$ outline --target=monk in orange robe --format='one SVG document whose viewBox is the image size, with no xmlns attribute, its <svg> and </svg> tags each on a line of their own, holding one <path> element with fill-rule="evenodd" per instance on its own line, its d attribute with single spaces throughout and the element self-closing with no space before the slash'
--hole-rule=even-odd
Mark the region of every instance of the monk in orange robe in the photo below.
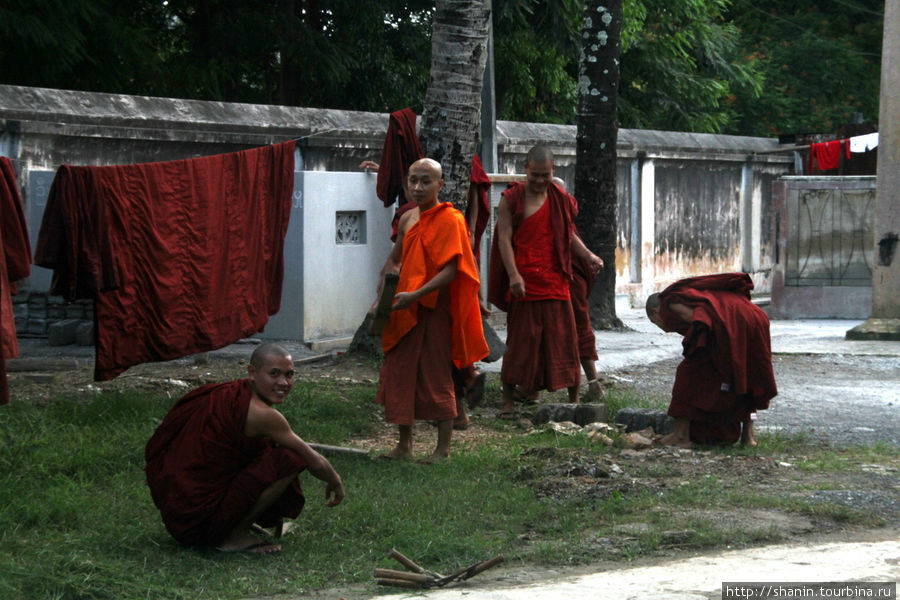
<svg viewBox="0 0 900 600">
<path fill-rule="evenodd" d="M 345 497 L 342 480 L 329 462 L 295 434 L 285 418 L 275 407 L 286 400 L 294 380 L 294 363 L 289 353 L 277 344 L 266 343 L 257 347 L 251 356 L 247 379 L 203 386 L 187 394 L 172 407 L 147 444 L 145 452 L 147 481 L 154 502 L 160 511 L 166 527 L 176 540 L 188 546 L 212 546 L 224 551 L 240 551 L 268 555 L 280 552 L 280 545 L 264 541 L 254 534 L 261 528 L 273 528 L 277 538 L 281 534 L 284 518 L 295 518 L 305 505 L 297 474 L 305 470 L 326 483 L 326 504 L 335 507 Z"/>
<path fill-rule="evenodd" d="M 554 390 L 567 387 L 570 402 L 577 403 L 580 378 L 580 362 L 569 285 L 572 275 L 572 253 L 588 262 L 593 270 L 602 269 L 603 261 L 587 249 L 575 233 L 574 220 L 577 214 L 577 204 L 574 198 L 552 182 L 554 169 L 552 151 L 537 145 L 527 153 L 524 168 L 527 181 L 510 187 L 504 194 L 498 207 L 498 220 L 490 264 L 489 300 L 507 313 L 507 349 L 501 369 L 503 388 L 503 405 L 501 416 L 514 417 L 517 411 L 515 403 L 517 386 L 525 396 L 540 389 Z"/>
<path fill-rule="evenodd" d="M 753 425 L 756 411 L 768 408 L 769 402 L 777 393 L 772 364 L 769 323 L 767 315 L 749 299 L 753 284 L 748 274 L 741 273 L 725 273 L 680 280 L 659 293 L 649 296 L 645 306 L 649 319 L 666 332 L 674 331 L 683 334 L 683 360 L 677 368 L 668 414 L 677 421 L 674 433 L 658 438 L 661 444 L 690 448 L 691 442 L 706 444 L 731 444 L 740 439 L 742 444 L 756 446 Z"/>
<path fill-rule="evenodd" d="M 469 241 L 469 235 L 463 215 L 448 203 L 438 203 L 438 194 L 444 185 L 440 163 L 428 158 L 414 162 L 409 169 L 407 192 L 417 207 L 401 216 L 397 239 L 381 273 L 399 272 L 399 281 L 390 318 L 382 334 L 382 347 L 385 354 L 376 401 L 385 406 L 385 419 L 399 426 L 398 446 L 382 457 L 393 459 L 409 459 L 413 457 L 412 427 L 416 419 L 438 421 L 438 441 L 435 450 L 424 462 L 443 460 L 449 456 L 454 419 L 458 411 L 451 367 L 462 368 L 486 356 L 489 350 L 483 334 L 478 298 L 479 278 Z"/>
</svg>

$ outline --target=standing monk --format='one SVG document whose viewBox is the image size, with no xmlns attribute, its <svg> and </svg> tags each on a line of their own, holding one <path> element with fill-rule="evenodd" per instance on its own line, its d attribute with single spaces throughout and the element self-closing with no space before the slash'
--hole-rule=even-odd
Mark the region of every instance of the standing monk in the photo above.
<svg viewBox="0 0 900 600">
<path fill-rule="evenodd" d="M 285 418 L 274 406 L 284 402 L 293 385 L 294 367 L 290 354 L 277 344 L 266 343 L 255 348 L 248 366 L 248 378 L 230 383 L 206 385 L 188 393 L 172 407 L 147 444 L 145 453 L 147 482 L 154 502 L 159 509 L 166 527 L 176 540 L 186 545 L 215 547 L 223 551 L 243 551 L 259 554 L 277 554 L 282 546 L 263 541 L 253 534 L 255 529 L 272 527 L 280 537 L 284 518 L 295 518 L 303 508 L 305 500 L 298 481 L 298 474 L 305 469 L 326 483 L 327 506 L 337 506 L 345 496 L 342 480 L 330 463 L 295 434 Z"/>
<path fill-rule="evenodd" d="M 753 284 L 749 276 L 743 273 L 727 273 L 684 279 L 649 297 L 646 304 L 647 317 L 665 332 L 675 331 L 683 335 L 684 360 L 678 365 L 668 414 L 677 420 L 674 433 L 658 438 L 662 444 L 689 448 L 692 442 L 704 444 L 730 444 L 740 439 L 743 444 L 756 446 L 753 425 L 756 411 L 768 408 L 769 402 L 777 393 L 771 358 L 769 319 L 763 311 L 749 300 Z"/>
<path fill-rule="evenodd" d="M 390 318 L 382 334 L 382 346 L 385 354 L 376 401 L 385 406 L 385 419 L 399 426 L 398 446 L 382 457 L 393 459 L 409 459 L 413 456 L 412 427 L 416 419 L 438 421 L 438 443 L 426 463 L 449 457 L 454 418 L 457 414 L 452 367 L 461 368 L 474 363 L 489 354 L 482 330 L 478 297 L 479 279 L 464 218 L 450 203 L 438 203 L 438 194 L 444 185 L 440 163 L 428 158 L 414 162 L 409 168 L 407 193 L 417 206 L 401 216 L 396 242 L 381 272 L 380 282 L 386 273 L 399 271 L 399 281 Z"/>
<path fill-rule="evenodd" d="M 516 414 L 515 396 L 517 386 L 526 396 L 538 390 L 567 388 L 570 402 L 577 403 L 580 372 L 578 345 L 569 287 L 572 276 L 572 253 L 587 261 L 598 271 L 603 261 L 587 249 L 575 233 L 574 219 L 577 214 L 577 204 L 574 198 L 552 183 L 554 168 L 552 152 L 547 147 L 536 146 L 527 153 L 524 168 L 527 181 L 510 187 L 505 191 L 498 207 L 497 231 L 492 249 L 488 300 L 507 312 L 507 350 L 502 363 L 503 404 L 500 416 L 509 417 Z"/>
</svg>

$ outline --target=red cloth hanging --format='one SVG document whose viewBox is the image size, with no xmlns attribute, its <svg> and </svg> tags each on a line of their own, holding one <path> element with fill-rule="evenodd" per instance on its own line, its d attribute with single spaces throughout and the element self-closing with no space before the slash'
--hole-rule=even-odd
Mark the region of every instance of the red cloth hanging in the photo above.
<svg viewBox="0 0 900 600">
<path fill-rule="evenodd" d="M 283 268 L 283 245 L 291 208 L 294 142 L 290 142 L 233 153 L 186 160 L 105 167 L 59 167 L 47 203 L 37 245 L 36 263 L 54 270 L 51 292 L 69 299 L 95 298 L 96 380 L 108 380 L 138 363 L 167 360 L 215 349 L 262 330 L 269 317 L 280 309 Z"/>
<path fill-rule="evenodd" d="M 403 183 L 410 165 L 424 156 L 416 130 L 416 114 L 408 108 L 393 112 L 390 116 L 389 125 L 384 141 L 380 160 L 376 186 L 376 194 L 386 207 L 393 205 L 400 198 L 399 204 L 403 205 L 406 201 L 403 191 Z"/>
<path fill-rule="evenodd" d="M 811 173 L 814 169 L 814 159 L 819 171 L 821 171 L 839 168 L 842 148 L 845 159 L 850 159 L 850 151 L 849 140 L 835 140 L 827 142 L 810 144 L 810 149 L 808 169 Z"/>
<path fill-rule="evenodd" d="M 8 157 L 0 157 L 0 404 L 6 404 L 10 401 L 5 360 L 18 356 L 17 334 L 11 296 L 16 292 L 15 282 L 30 275 L 31 252 L 24 213 L 12 163 Z"/>
</svg>

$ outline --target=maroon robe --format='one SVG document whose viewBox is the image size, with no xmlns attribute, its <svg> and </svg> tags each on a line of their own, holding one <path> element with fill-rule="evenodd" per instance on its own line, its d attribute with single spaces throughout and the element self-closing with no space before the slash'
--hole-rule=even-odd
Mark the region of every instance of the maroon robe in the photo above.
<svg viewBox="0 0 900 600">
<path fill-rule="evenodd" d="M 595 281 L 595 277 L 588 260 L 572 255 L 572 268 L 573 274 L 570 284 L 570 295 L 575 321 L 580 359 L 597 360 L 596 341 L 590 318 L 590 312 L 589 297 Z"/>
<path fill-rule="evenodd" d="M 476 261 L 480 263 L 480 256 L 481 240 L 490 218 L 490 207 L 488 193 L 491 187 L 491 181 L 484 169 L 479 155 L 474 154 L 470 176 L 470 194 L 466 209 L 466 221 L 469 222 L 470 214 L 477 208 L 478 212 L 472 233 L 474 238 L 473 251 Z"/>
<path fill-rule="evenodd" d="M 376 185 L 376 194 L 386 208 L 398 202 L 402 206 L 406 201 L 403 190 L 403 183 L 410 165 L 424 156 L 416 130 L 416 115 L 410 108 L 406 108 L 391 113 L 388 130 L 385 137 L 381 154 Z"/>
<path fill-rule="evenodd" d="M 268 318 L 280 309 L 284 261 L 283 246 L 291 209 L 294 141 L 232 153 L 186 160 L 103 167 L 59 167 L 43 217 L 36 253 L 36 263 L 54 270 L 51 292 L 67 299 L 90 298 L 95 299 L 96 380 L 109 380 L 137 363 L 168 360 L 218 348 L 263 330 Z"/>
<path fill-rule="evenodd" d="M 301 457 L 291 450 L 278 446 L 269 438 L 250 438 L 244 434 L 251 397 L 250 380 L 240 380 L 229 383 L 206 385 L 188 393 L 172 407 L 147 444 L 145 451 L 147 481 L 154 502 L 160 511 L 165 525 L 175 539 L 186 545 L 218 546 L 250 511 L 264 490 L 279 480 L 302 471 L 308 466 Z M 295 518 L 303 508 L 304 497 L 298 481 L 294 480 L 282 496 L 255 521 L 263 527 L 274 527 L 283 518 Z"/>
<path fill-rule="evenodd" d="M 16 292 L 15 282 L 30 275 L 31 254 L 26 222 L 19 192 L 11 160 L 5 157 L 0 157 L 0 405 L 6 404 L 10 401 L 5 363 L 6 359 L 18 356 L 17 334 L 11 296 Z"/>
<path fill-rule="evenodd" d="M 768 408 L 769 400 L 778 394 L 772 366 L 769 321 L 763 311 L 749 300 L 753 283 L 749 276 L 742 273 L 727 273 L 685 279 L 677 282 L 660 293 L 660 314 L 666 329 L 682 333 L 684 359 L 678 367 L 668 414 L 675 418 L 685 418 L 691 420 L 691 439 L 699 443 L 732 443 L 740 437 L 740 424 L 756 411 Z M 684 304 L 693 310 L 692 323 L 685 323 L 668 308 L 673 303 Z"/>
</svg>

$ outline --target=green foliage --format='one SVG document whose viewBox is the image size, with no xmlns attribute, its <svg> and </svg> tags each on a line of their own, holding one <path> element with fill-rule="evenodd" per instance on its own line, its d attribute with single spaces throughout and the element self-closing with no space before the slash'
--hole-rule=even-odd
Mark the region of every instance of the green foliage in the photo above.
<svg viewBox="0 0 900 600">
<path fill-rule="evenodd" d="M 765 77 L 765 92 L 758 99 L 737 93 L 735 108 L 740 118 L 734 130 L 739 133 L 757 135 L 798 132 L 832 132 L 850 121 L 853 113 L 860 112 L 869 121 L 877 121 L 878 110 L 883 14 L 883 0 L 855 0 L 827 3 L 792 0 L 736 0 L 728 15 L 741 32 L 743 49 L 749 59 L 758 64 Z"/>
<path fill-rule="evenodd" d="M 9 84 L 217 100 L 379 111 L 390 111 L 409 106 L 421 113 L 428 80 L 433 0 L 276 0 L 167 0 L 7 0 L 0 7 L 0 81 Z M 624 0 L 618 118 L 622 127 L 765 135 L 789 132 L 832 132 L 859 111 L 870 121 L 877 119 L 883 0 L 849 0 L 827 3 L 804 0 Z M 495 75 L 499 118 L 536 122 L 575 123 L 583 0 L 505 0 L 494 3 Z"/>
</svg>

